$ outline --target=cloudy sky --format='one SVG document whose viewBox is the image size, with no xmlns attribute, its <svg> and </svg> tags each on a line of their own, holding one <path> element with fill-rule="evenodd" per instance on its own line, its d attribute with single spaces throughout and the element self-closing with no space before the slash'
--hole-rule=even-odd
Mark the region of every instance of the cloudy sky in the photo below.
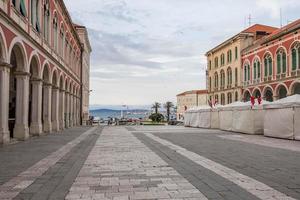
<svg viewBox="0 0 300 200">
<path fill-rule="evenodd" d="M 299 18 L 300 0 L 254 0 L 250 1 L 240 0 L 83 0 L 65 0 L 74 22 L 84 25 L 88 28 L 90 40 L 93 50 L 91 58 L 91 87 L 92 91 L 90 103 L 104 105 L 146 105 L 155 102 L 176 101 L 176 94 L 186 90 L 205 88 L 206 83 L 205 76 L 206 59 L 204 54 L 208 50 L 246 27 L 245 18 L 251 14 L 251 22 L 275 26 L 280 26 L 280 7 L 282 11 L 282 23 L 286 24 Z"/>
</svg>

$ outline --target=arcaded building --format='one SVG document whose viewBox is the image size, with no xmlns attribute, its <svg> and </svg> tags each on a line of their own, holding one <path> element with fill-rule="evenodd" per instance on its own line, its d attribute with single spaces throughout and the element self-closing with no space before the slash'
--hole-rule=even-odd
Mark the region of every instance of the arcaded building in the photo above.
<svg viewBox="0 0 300 200">
<path fill-rule="evenodd" d="M 223 105 L 242 100 L 243 91 L 242 70 L 242 58 L 241 54 L 244 49 L 250 46 L 258 40 L 263 37 L 272 33 L 276 28 L 259 24 L 255 24 L 230 38 L 210 50 L 206 53 L 207 59 L 207 82 L 208 96 L 211 101 L 216 102 Z"/>
<path fill-rule="evenodd" d="M 277 29 L 269 35 L 264 37 L 254 44 L 245 49 L 242 53 L 242 80 L 243 86 L 242 91 L 244 100 L 249 100 L 251 96 L 262 97 L 268 101 L 272 101 L 283 98 L 290 95 L 296 94 L 300 94 L 300 20 L 297 20 L 279 29 Z"/>
<path fill-rule="evenodd" d="M 87 80 L 83 83 L 84 79 L 88 78 L 88 73 L 83 79 L 82 72 L 89 73 L 84 65 L 89 65 L 89 54 L 91 50 L 88 42 L 87 35 L 81 38 L 70 17 L 62 0 L 33 0 L 29 1 L 21 0 L 1 0 L 0 5 L 0 112 L 0 143 L 7 143 L 12 139 L 24 140 L 30 137 L 64 129 L 81 124 L 83 116 L 83 101 L 88 101 L 82 97 L 87 95 L 86 90 L 89 90 Z"/>
</svg>

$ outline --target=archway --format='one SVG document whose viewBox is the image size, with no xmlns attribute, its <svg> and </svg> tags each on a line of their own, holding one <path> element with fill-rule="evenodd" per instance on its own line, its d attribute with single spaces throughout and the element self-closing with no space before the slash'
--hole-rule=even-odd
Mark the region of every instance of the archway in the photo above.
<svg viewBox="0 0 300 200">
<path fill-rule="evenodd" d="M 34 56 L 31 61 L 30 66 L 30 74 L 29 95 L 29 106 L 28 119 L 28 123 L 30 126 L 30 134 L 33 135 L 38 135 L 42 134 L 42 124 L 41 120 L 42 116 L 42 82 L 40 78 L 39 77 L 39 71 L 40 67 L 39 66 L 39 62 L 36 56 Z"/>
<path fill-rule="evenodd" d="M 246 102 L 250 101 L 251 95 L 249 91 L 247 89 L 244 94 L 244 101 Z"/>
<path fill-rule="evenodd" d="M 287 92 L 286 88 L 282 85 L 281 86 L 280 85 L 278 89 L 278 93 L 277 96 L 278 94 L 278 99 L 281 99 L 287 97 Z"/>
<path fill-rule="evenodd" d="M 265 91 L 265 100 L 271 102 L 273 102 L 274 98 L 273 97 L 273 92 L 271 88 L 267 88 Z"/>
<path fill-rule="evenodd" d="M 292 94 L 300 94 L 300 82 L 298 82 L 294 84 L 292 90 Z"/>
<path fill-rule="evenodd" d="M 253 96 L 256 98 L 261 97 L 261 92 L 257 89 L 253 92 Z"/>
<path fill-rule="evenodd" d="M 42 78 L 43 80 L 42 99 L 42 117 L 43 131 L 47 133 L 51 132 L 52 131 L 51 114 L 51 89 L 52 89 L 50 81 L 50 70 L 48 64 L 47 64 L 44 66 Z"/>
<path fill-rule="evenodd" d="M 10 73 L 9 84 L 9 121 L 8 119 L 9 125 L 10 137 L 22 140 L 26 140 L 29 136 L 28 119 L 28 108 L 29 102 L 28 104 L 29 96 L 29 73 L 27 72 L 27 68 L 25 59 L 26 57 L 25 52 L 21 44 L 17 43 L 13 47 L 11 51 L 10 58 L 10 63 L 12 66 Z"/>
<path fill-rule="evenodd" d="M 59 110 L 59 94 L 58 81 L 58 77 L 56 69 L 53 73 L 52 78 L 52 86 L 51 103 L 51 115 L 52 129 L 55 131 L 59 131 L 59 122 L 58 118 Z"/>
</svg>

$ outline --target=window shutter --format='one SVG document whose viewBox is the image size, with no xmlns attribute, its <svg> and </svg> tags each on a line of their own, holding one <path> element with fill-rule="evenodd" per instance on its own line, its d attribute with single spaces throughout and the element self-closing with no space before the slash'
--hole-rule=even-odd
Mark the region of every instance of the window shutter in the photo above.
<svg viewBox="0 0 300 200">
<path fill-rule="evenodd" d="M 267 77 L 268 75 L 268 61 L 266 57 L 264 60 L 264 76 Z"/>
<path fill-rule="evenodd" d="M 272 71 L 272 59 L 270 56 L 268 60 L 269 64 L 269 75 L 271 76 L 273 74 Z"/>
<path fill-rule="evenodd" d="M 25 0 L 20 0 L 20 11 L 23 16 L 27 16 L 26 7 L 24 1 Z"/>
<path fill-rule="evenodd" d="M 257 75 L 258 73 L 257 78 L 259 78 L 261 77 L 261 73 L 260 69 L 261 71 L 260 66 L 260 62 L 258 60 L 257 65 L 257 73 L 258 71 Z"/>
<path fill-rule="evenodd" d="M 285 51 L 282 55 L 282 72 L 285 73 L 286 73 L 286 55 Z"/>
<path fill-rule="evenodd" d="M 277 56 L 277 74 L 280 74 L 281 72 L 281 53 L 278 53 Z"/>
<path fill-rule="evenodd" d="M 297 54 L 296 49 L 293 49 L 292 52 L 292 70 L 296 70 L 297 66 Z"/>
<path fill-rule="evenodd" d="M 256 61 L 254 64 L 254 79 L 256 79 Z"/>
</svg>

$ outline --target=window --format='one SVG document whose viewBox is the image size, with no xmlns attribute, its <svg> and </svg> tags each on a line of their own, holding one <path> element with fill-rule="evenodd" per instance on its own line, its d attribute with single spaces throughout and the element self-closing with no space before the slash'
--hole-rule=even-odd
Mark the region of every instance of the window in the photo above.
<svg viewBox="0 0 300 200">
<path fill-rule="evenodd" d="M 292 51 L 292 71 L 297 70 L 295 69 L 300 69 L 300 45 L 299 43 L 295 43 L 297 44 L 293 46 Z"/>
<path fill-rule="evenodd" d="M 60 33 L 60 43 L 59 41 L 60 46 L 59 49 L 61 57 L 64 58 L 64 54 L 65 42 L 65 37 L 64 28 L 65 27 L 61 26 Z"/>
<path fill-rule="evenodd" d="M 43 34 L 46 41 L 49 42 L 49 27 L 50 17 L 50 13 L 49 0 L 45 0 L 43 13 L 44 19 L 44 25 Z"/>
<path fill-rule="evenodd" d="M 210 71 L 211 69 L 211 60 L 209 60 L 209 62 L 208 67 Z"/>
<path fill-rule="evenodd" d="M 232 72 L 231 68 L 228 68 L 227 73 L 227 83 L 228 87 L 230 87 L 232 83 Z"/>
<path fill-rule="evenodd" d="M 211 91 L 211 82 L 212 84 L 211 80 L 212 81 L 210 76 L 209 79 L 209 91 Z"/>
<path fill-rule="evenodd" d="M 53 20 L 53 46 L 56 51 L 58 50 L 58 26 L 57 15 L 55 12 Z"/>
<path fill-rule="evenodd" d="M 265 77 L 270 76 L 272 76 L 273 72 L 272 74 L 272 62 L 273 64 L 272 58 L 270 54 L 267 54 L 264 59 L 264 75 Z"/>
<path fill-rule="evenodd" d="M 245 64 L 244 67 L 244 81 L 246 82 L 250 80 L 250 64 Z"/>
<path fill-rule="evenodd" d="M 230 49 L 227 53 L 227 63 L 231 63 L 232 61 L 232 52 Z"/>
<path fill-rule="evenodd" d="M 235 84 L 239 83 L 238 82 L 238 70 L 239 69 L 235 68 Z"/>
<path fill-rule="evenodd" d="M 227 102 L 228 104 L 232 103 L 232 93 L 228 93 L 227 96 Z"/>
<path fill-rule="evenodd" d="M 221 84 L 222 89 L 225 85 L 225 74 L 224 70 L 222 70 L 220 76 L 222 77 L 220 78 Z"/>
<path fill-rule="evenodd" d="M 282 49 L 278 51 L 277 54 L 277 74 L 286 73 L 286 54 L 284 50 Z"/>
<path fill-rule="evenodd" d="M 40 11 L 39 0 L 31 0 L 31 23 L 33 28 L 38 32 L 40 32 L 40 21 L 39 17 L 40 15 Z"/>
<path fill-rule="evenodd" d="M 235 92 L 235 101 L 238 101 L 238 92 Z"/>
<path fill-rule="evenodd" d="M 258 59 L 254 59 L 256 60 L 253 62 L 253 79 L 260 79 L 261 75 L 260 69 L 261 71 L 260 64 L 260 63 Z"/>
<path fill-rule="evenodd" d="M 237 61 L 238 57 L 238 47 L 235 47 L 235 58 Z"/>
<path fill-rule="evenodd" d="M 12 0 L 12 3 L 13 5 L 16 9 L 18 11 L 25 17 L 27 16 L 26 5 L 24 1 L 25 0 Z"/>
<path fill-rule="evenodd" d="M 225 55 L 223 54 L 221 54 L 221 66 L 224 66 L 225 64 Z"/>
<path fill-rule="evenodd" d="M 214 85 L 216 89 L 218 89 L 219 83 L 218 77 L 218 73 L 215 73 L 215 77 L 214 75 L 215 81 L 215 85 Z"/>
<path fill-rule="evenodd" d="M 215 57 L 215 68 L 218 68 L 218 57 Z"/>
</svg>

